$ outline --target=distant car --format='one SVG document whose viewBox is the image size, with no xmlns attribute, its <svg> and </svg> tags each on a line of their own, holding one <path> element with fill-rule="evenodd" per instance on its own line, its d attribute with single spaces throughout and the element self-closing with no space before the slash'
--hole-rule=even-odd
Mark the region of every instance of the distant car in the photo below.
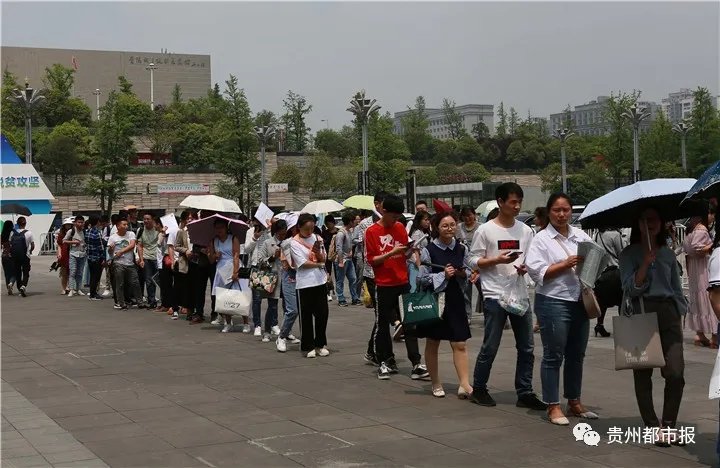
<svg viewBox="0 0 720 468">
<path fill-rule="evenodd" d="M 531 213 L 521 213 L 516 216 L 516 220 L 525 224 L 531 227 L 534 227 L 535 217 L 535 215 Z"/>
</svg>

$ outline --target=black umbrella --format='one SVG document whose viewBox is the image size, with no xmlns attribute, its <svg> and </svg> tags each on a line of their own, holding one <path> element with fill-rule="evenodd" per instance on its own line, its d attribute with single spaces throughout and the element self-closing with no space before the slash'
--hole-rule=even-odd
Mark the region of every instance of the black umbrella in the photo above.
<svg viewBox="0 0 720 468">
<path fill-rule="evenodd" d="M 31 210 L 27 207 L 23 205 L 16 203 L 4 203 L 0 205 L 0 214 L 13 214 L 25 216 L 31 216 L 32 214 Z"/>
<path fill-rule="evenodd" d="M 699 199 L 708 199 L 714 196 L 716 197 L 720 196 L 720 161 L 718 161 L 704 172 L 690 190 L 683 201 L 683 205 L 690 200 Z"/>
</svg>

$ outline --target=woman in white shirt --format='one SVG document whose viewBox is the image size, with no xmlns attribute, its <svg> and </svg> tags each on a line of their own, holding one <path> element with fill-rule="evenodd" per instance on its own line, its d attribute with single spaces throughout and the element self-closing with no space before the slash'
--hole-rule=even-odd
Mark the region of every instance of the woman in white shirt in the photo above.
<svg viewBox="0 0 720 468">
<path fill-rule="evenodd" d="M 567 426 L 569 422 L 561 408 L 559 390 L 560 368 L 564 361 L 563 377 L 564 396 L 568 401 L 567 410 L 574 416 L 586 419 L 597 419 L 598 415 L 587 410 L 581 402 L 583 364 L 589 333 L 589 322 L 581 298 L 581 284 L 574 270 L 580 259 L 577 255 L 578 242 L 592 241 L 582 230 L 568 225 L 572 215 L 572 202 L 566 194 L 553 194 L 546 205 L 551 223 L 534 237 L 526 257 L 526 264 L 531 278 L 536 282 L 535 311 L 538 319 L 543 347 L 543 357 L 541 367 L 541 376 L 543 399 L 548 405 L 547 413 L 550 423 Z"/>
<path fill-rule="evenodd" d="M 315 225 L 315 219 L 313 215 L 303 212 L 298 218 L 297 225 L 300 231 L 293 239 L 291 245 L 291 257 L 293 265 L 297 268 L 296 287 L 298 298 L 301 332 L 301 350 L 309 358 L 314 358 L 319 355 L 324 357 L 330 354 L 327 345 L 326 331 L 329 313 L 326 292 L 326 282 L 327 278 L 325 270 L 326 253 L 324 247 L 322 238 L 314 233 Z"/>
</svg>

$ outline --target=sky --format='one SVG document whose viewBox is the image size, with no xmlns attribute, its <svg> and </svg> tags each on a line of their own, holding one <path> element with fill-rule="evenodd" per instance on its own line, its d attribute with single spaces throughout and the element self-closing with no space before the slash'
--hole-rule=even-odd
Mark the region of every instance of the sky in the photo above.
<svg viewBox="0 0 720 468">
<path fill-rule="evenodd" d="M 83 2 L 17 3 L 2 1 L 1 44 L 11 46 L 148 51 L 211 54 L 213 82 L 223 83 L 231 73 L 237 76 L 254 112 L 266 109 L 282 113 L 282 101 L 288 90 L 304 95 L 314 108 L 308 118 L 311 129 L 339 128 L 353 117 L 346 109 L 353 94 L 361 88 L 378 101 L 384 113 L 405 110 L 421 94 L 429 107 L 439 107 L 446 96 L 459 104 L 488 104 L 514 106 L 522 117 L 529 115 L 546 117 L 571 105 L 582 104 L 613 91 L 643 90 L 642 99 L 657 101 L 680 88 L 708 87 L 713 95 L 719 94 L 720 2 L 657 2 L 492 2 L 394 2 L 253 2 L 167 2 L 153 3 Z"/>
</svg>

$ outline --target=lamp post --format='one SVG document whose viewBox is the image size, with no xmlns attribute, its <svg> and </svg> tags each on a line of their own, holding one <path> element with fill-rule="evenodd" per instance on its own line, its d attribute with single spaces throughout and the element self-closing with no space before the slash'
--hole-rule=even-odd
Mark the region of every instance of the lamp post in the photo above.
<svg viewBox="0 0 720 468">
<path fill-rule="evenodd" d="M 326 124 L 326 129 L 329 129 L 329 120 L 327 119 L 322 119 L 321 122 L 325 122 Z"/>
<path fill-rule="evenodd" d="M 145 69 L 150 71 L 150 104 L 151 110 L 154 110 L 154 70 L 158 69 L 157 68 L 155 64 L 151 62 L 148 66 L 145 67 Z"/>
<path fill-rule="evenodd" d="M 565 145 L 567 139 L 575 135 L 573 132 L 566 128 L 562 129 L 555 129 L 552 136 L 560 141 L 561 149 L 561 169 L 562 189 L 563 193 L 567 193 L 567 183 L 566 160 L 566 152 Z"/>
<path fill-rule="evenodd" d="M 268 200 L 267 197 L 266 171 L 265 150 L 266 144 L 275 134 L 275 129 L 271 126 L 260 126 L 255 128 L 255 132 L 261 146 L 261 201 L 267 205 Z"/>
<path fill-rule="evenodd" d="M 679 134 L 681 139 L 681 158 L 683 171 L 687 172 L 686 145 L 686 139 L 687 135 L 693 128 L 692 124 L 686 121 L 675 124 L 672 128 L 673 132 Z"/>
<path fill-rule="evenodd" d="M 100 89 L 96 89 L 92 94 L 95 95 L 96 99 L 96 113 L 97 119 L 99 122 L 100 118 L 100 93 L 101 95 Z"/>
<path fill-rule="evenodd" d="M 26 81 L 24 90 L 14 89 L 11 97 L 17 101 L 20 105 L 24 107 L 25 113 L 25 162 L 28 164 L 32 164 L 32 124 L 31 117 L 32 109 L 45 98 L 39 91 L 30 87 L 28 82 Z"/>
<path fill-rule="evenodd" d="M 621 115 L 633 125 L 633 182 L 636 182 L 640 180 L 639 156 L 639 128 L 642 121 L 648 118 L 651 114 L 647 112 L 645 107 L 638 107 L 637 102 L 630 107 L 628 111 L 625 112 Z"/>
<path fill-rule="evenodd" d="M 350 102 L 350 106 L 347 110 L 355 115 L 357 120 L 362 126 L 362 141 L 363 163 L 362 186 L 362 194 L 365 195 L 368 189 L 368 174 L 369 170 L 368 155 L 368 131 L 367 126 L 369 116 L 377 111 L 381 108 L 375 99 L 370 99 L 365 97 L 365 90 L 361 90 Z"/>
</svg>

